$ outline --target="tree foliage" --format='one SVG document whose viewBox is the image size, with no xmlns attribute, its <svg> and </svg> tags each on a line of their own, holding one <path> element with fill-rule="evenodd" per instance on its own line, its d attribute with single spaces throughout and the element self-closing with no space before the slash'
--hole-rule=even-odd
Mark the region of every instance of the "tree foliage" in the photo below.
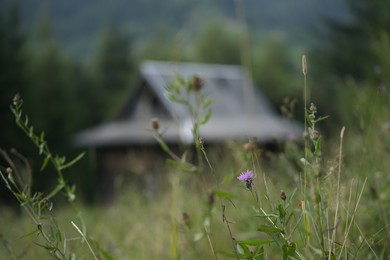
<svg viewBox="0 0 390 260">
<path fill-rule="evenodd" d="M 130 93 L 129 89 L 132 76 L 133 76 L 133 67 L 131 59 L 131 50 L 130 40 L 122 35 L 114 28 L 108 28 L 104 33 L 102 38 L 97 56 L 92 65 L 92 76 L 94 80 L 94 93 L 96 93 L 95 100 L 95 110 L 100 118 L 112 117 L 123 103 L 124 93 Z"/>
<path fill-rule="evenodd" d="M 234 31 L 230 29 L 220 21 L 212 21 L 211 23 L 207 24 L 196 41 L 194 45 L 194 58 L 200 62 L 226 64 L 240 64 L 240 57 L 239 36 L 238 32 Z"/>
<path fill-rule="evenodd" d="M 43 13 L 39 18 L 34 31 L 28 35 L 21 33 L 19 19 L 19 11 L 16 5 L 0 13 L 0 70 L 0 81 L 2 92 L 0 96 L 1 106 L 0 114 L 2 121 L 2 126 L 0 130 L 0 148 L 7 150 L 15 147 L 21 154 L 29 155 L 32 162 L 40 160 L 33 156 L 32 147 L 26 146 L 26 139 L 13 122 L 10 106 L 13 96 L 19 93 L 25 101 L 24 106 L 37 131 L 45 131 L 45 137 L 51 143 L 54 150 L 67 156 L 72 156 L 77 152 L 71 146 L 71 138 L 74 133 L 95 124 L 110 113 L 120 104 L 121 97 L 126 97 L 132 73 L 132 68 L 129 54 L 130 47 L 128 39 L 124 39 L 120 33 L 106 33 L 102 41 L 102 46 L 90 73 L 84 66 L 64 54 L 63 48 L 56 40 L 50 19 Z M 75 169 L 74 181 L 86 184 L 81 186 L 91 189 L 93 182 L 89 172 L 81 169 Z M 56 176 L 50 176 L 43 172 L 39 176 L 43 180 L 35 183 L 36 188 L 42 189 Z M 39 162 L 33 164 L 34 171 L 39 172 Z M 82 161 L 80 166 L 85 166 Z"/>
<path fill-rule="evenodd" d="M 326 62 L 322 66 L 328 68 L 332 72 L 340 76 L 350 75 L 358 79 L 364 78 L 368 72 L 372 71 L 376 61 L 375 53 L 373 52 L 371 47 L 373 42 L 383 33 L 390 34 L 390 16 L 387 14 L 390 9 L 390 2 L 386 0 L 348 0 L 347 2 L 352 15 L 352 19 L 346 22 L 328 20 L 327 23 L 329 30 L 329 34 L 326 38 L 325 45 L 318 52 L 318 59 L 322 59 Z"/>
<path fill-rule="evenodd" d="M 2 136 L 1 144 L 9 146 L 19 144 L 19 140 L 18 136 L 15 132 L 15 127 L 8 123 L 12 121 L 12 117 L 10 113 L 9 106 L 14 94 L 21 91 L 24 87 L 26 83 L 26 78 L 24 73 L 26 68 L 25 38 L 22 34 L 20 28 L 20 19 L 18 6 L 13 5 L 1 11 L 0 12 L 0 86 L 1 90 L 0 101 L 0 117 L 2 120 L 2 126 L 0 129 L 0 136 Z"/>
<path fill-rule="evenodd" d="M 255 50 L 253 56 L 253 75 L 256 85 L 260 87 L 266 95 L 274 104 L 280 105 L 283 98 L 288 97 L 295 97 L 300 96 L 301 90 L 301 83 L 296 76 L 298 72 L 291 59 L 291 55 L 288 50 L 288 46 L 278 39 L 271 39 L 259 45 Z"/>
</svg>

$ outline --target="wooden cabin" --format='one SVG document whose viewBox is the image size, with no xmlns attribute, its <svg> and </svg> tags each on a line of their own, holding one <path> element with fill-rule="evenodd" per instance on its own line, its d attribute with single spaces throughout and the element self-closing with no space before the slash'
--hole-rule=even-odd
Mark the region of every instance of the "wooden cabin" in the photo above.
<svg viewBox="0 0 390 260">
<path fill-rule="evenodd" d="M 203 85 L 200 91 L 213 100 L 212 115 L 208 123 L 200 127 L 200 135 L 206 144 L 219 144 L 231 139 L 244 141 L 254 137 L 258 142 L 265 143 L 276 140 L 281 141 L 288 139 L 300 138 L 303 130 L 301 125 L 294 121 L 281 117 L 274 109 L 258 88 L 254 87 L 246 72 L 241 66 L 177 62 L 146 61 L 140 66 L 139 83 L 129 98 L 117 120 L 103 123 L 76 134 L 74 139 L 77 146 L 96 148 L 98 166 L 99 182 L 101 187 L 100 192 L 107 198 L 113 196 L 117 181 L 121 182 L 122 177 L 130 174 L 141 177 L 149 186 L 158 185 L 159 177 L 154 175 L 156 169 L 164 162 L 161 150 L 151 131 L 150 118 L 159 118 L 160 125 L 166 129 L 164 136 L 166 142 L 171 145 L 186 144 L 190 145 L 193 141 L 191 133 L 192 125 L 190 115 L 181 104 L 170 102 L 165 96 L 166 86 L 171 83 L 179 75 L 185 78 L 200 75 L 203 81 Z"/>
</svg>

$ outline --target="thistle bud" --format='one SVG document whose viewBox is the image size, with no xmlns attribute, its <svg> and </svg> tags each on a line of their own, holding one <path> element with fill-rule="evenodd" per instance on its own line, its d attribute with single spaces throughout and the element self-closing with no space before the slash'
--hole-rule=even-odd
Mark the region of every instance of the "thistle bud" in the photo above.
<svg viewBox="0 0 390 260">
<path fill-rule="evenodd" d="M 309 110 L 312 112 L 317 112 L 317 108 L 315 104 L 313 103 L 311 103 L 310 106 Z"/>
<path fill-rule="evenodd" d="M 22 100 L 20 95 L 18 94 L 16 94 L 13 99 L 13 105 L 16 106 L 20 105 L 23 101 Z"/>
<path fill-rule="evenodd" d="M 185 212 L 182 213 L 182 218 L 185 225 L 188 227 L 190 226 L 190 219 L 191 219 L 189 214 Z"/>
<path fill-rule="evenodd" d="M 320 134 L 318 130 L 313 130 L 312 133 L 312 138 L 315 139 L 319 138 Z"/>
<path fill-rule="evenodd" d="M 255 139 L 250 139 L 248 142 L 243 145 L 243 149 L 245 152 L 249 152 L 255 150 L 257 148 L 257 144 Z"/>
<path fill-rule="evenodd" d="M 158 118 L 152 118 L 150 121 L 150 123 L 152 127 L 152 129 L 157 130 L 159 129 L 159 123 Z"/>
<path fill-rule="evenodd" d="M 193 81 L 193 87 L 194 91 L 199 91 L 202 87 L 204 83 L 204 82 L 203 78 L 199 75 L 198 74 L 194 76 Z"/>
<path fill-rule="evenodd" d="M 208 203 L 211 207 L 214 203 L 215 201 L 214 195 L 214 192 L 209 192 L 208 195 Z"/>
<path fill-rule="evenodd" d="M 287 197 L 284 191 L 282 191 L 280 195 L 280 198 L 284 201 L 285 201 Z"/>
</svg>

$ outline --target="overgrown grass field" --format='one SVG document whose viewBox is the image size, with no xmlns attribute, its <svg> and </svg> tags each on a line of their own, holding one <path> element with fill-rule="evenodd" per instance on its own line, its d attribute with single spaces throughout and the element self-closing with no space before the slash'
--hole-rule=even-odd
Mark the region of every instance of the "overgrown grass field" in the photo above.
<svg viewBox="0 0 390 260">
<path fill-rule="evenodd" d="M 166 184 L 159 193 L 152 196 L 144 196 L 137 187 L 127 186 L 123 187 L 116 201 L 107 207 L 75 204 L 72 187 L 62 174 L 64 168 L 71 167 L 76 160 L 69 163 L 54 156 L 49 149 L 43 135 L 35 135 L 22 115 L 21 104 L 14 100 L 13 111 L 21 127 L 37 146 L 43 158 L 43 165 L 53 163 L 59 177 L 59 183 L 50 194 L 29 194 L 29 183 L 15 179 L 17 170 L 11 166 L 2 172 L 3 182 L 21 203 L 21 212 L 1 206 L 0 230 L 2 243 L 0 247 L 0 259 L 126 259 L 373 259 L 387 259 L 390 254 L 390 190 L 388 186 L 390 182 L 390 113 L 388 109 L 388 94 L 372 88 L 346 88 L 346 110 L 351 112 L 350 120 L 342 126 L 334 126 L 331 136 L 323 136 L 321 126 L 324 122 L 332 126 L 332 117 L 326 118 L 305 94 L 305 128 L 302 141 L 288 141 L 282 144 L 280 151 L 272 153 L 264 151 L 250 139 L 244 142 L 228 142 L 222 148 L 210 150 L 198 134 L 199 127 L 208 121 L 211 103 L 200 91 L 199 81 L 196 77 L 192 79 L 180 79 L 167 88 L 167 96 L 173 103 L 179 100 L 190 113 L 194 123 L 193 129 L 196 163 L 188 160 L 186 154 L 176 154 L 163 142 L 163 134 L 156 120 L 152 125 L 156 139 L 171 158 L 161 173 L 166 176 Z M 50 205 L 50 198 L 64 194 L 69 203 L 64 205 Z M 197 103 L 183 102 L 181 96 L 194 95 Z M 306 92 L 306 63 L 302 62 Z"/>
</svg>

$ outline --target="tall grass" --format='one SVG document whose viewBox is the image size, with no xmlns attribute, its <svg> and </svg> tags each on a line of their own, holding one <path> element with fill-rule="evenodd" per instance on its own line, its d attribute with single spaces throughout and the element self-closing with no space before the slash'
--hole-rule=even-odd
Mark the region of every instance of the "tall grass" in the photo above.
<svg viewBox="0 0 390 260">
<path fill-rule="evenodd" d="M 344 174 L 343 165 L 343 146 L 345 127 L 340 128 L 339 147 L 331 163 L 325 162 L 323 154 L 323 138 L 317 126 L 328 117 L 318 116 L 317 106 L 311 102 L 308 106 L 309 92 L 307 81 L 308 67 L 306 57 L 302 56 L 302 70 L 304 78 L 304 101 L 305 107 L 304 148 L 298 163 L 297 175 L 302 177 L 292 179 L 293 189 L 283 189 L 279 197 L 270 193 L 270 181 L 260 162 L 258 150 L 252 142 L 247 144 L 246 166 L 252 168 L 239 177 L 251 195 L 252 201 L 251 207 L 253 226 L 247 232 L 253 235 L 238 240 L 233 227 L 238 224 L 230 220 L 226 205 L 233 204 L 235 210 L 239 210 L 237 204 L 242 205 L 243 201 L 237 198 L 237 194 L 230 192 L 231 186 L 226 191 L 221 185 L 219 179 L 215 181 L 213 194 L 220 197 L 222 221 L 227 224 L 228 234 L 232 242 L 232 249 L 218 252 L 223 255 L 238 259 L 243 258 L 264 259 L 268 257 L 265 248 L 270 248 L 271 255 L 277 254 L 285 258 L 296 258 L 301 259 L 315 257 L 334 259 L 356 257 L 363 251 L 369 255 L 379 258 L 367 240 L 363 239 L 364 243 L 360 241 L 365 235 L 359 227 L 358 222 L 358 210 L 367 182 L 367 177 L 353 179 L 349 182 L 345 180 L 342 186 L 341 181 Z M 237 176 L 244 169 L 236 166 L 232 167 Z M 193 131 L 195 144 L 198 139 L 197 131 Z M 194 111 L 190 103 L 184 103 L 190 111 Z M 181 98 L 171 96 L 171 101 L 176 102 Z M 351 235 L 356 230 L 360 231 L 358 237 Z M 294 150 L 293 159 L 297 159 L 296 152 L 300 150 Z M 195 130 L 199 127 L 193 119 Z M 185 83 L 182 87 L 189 93 Z M 209 162 L 206 152 L 202 149 L 203 153 Z M 214 168 L 210 165 L 211 173 L 214 173 Z M 214 249 L 211 245 L 211 250 L 216 258 Z M 198 152 L 198 161 L 202 161 Z M 231 183 L 236 178 L 231 178 Z M 287 179 L 291 176 L 283 176 Z M 264 235 L 269 238 L 265 240 Z M 180 88 L 180 84 L 175 86 Z"/>
<path fill-rule="evenodd" d="M 198 75 L 188 79 L 178 76 L 177 80 L 167 87 L 167 98 L 172 102 L 179 102 L 189 112 L 193 125 L 192 131 L 195 150 L 190 147 L 181 153 L 176 153 L 164 141 L 164 126 L 159 125 L 158 119 L 152 119 L 151 126 L 155 137 L 161 147 L 170 157 L 165 168 L 160 170 L 169 180 L 169 184 L 157 197 L 145 197 L 134 187 L 125 188 L 114 204 L 105 208 L 74 205 L 74 189 L 63 176 L 62 170 L 74 163 L 51 153 L 42 134 L 36 135 L 27 118 L 22 113 L 20 100 L 16 100 L 12 108 L 16 121 L 38 148 L 38 153 L 43 155 L 43 167 L 52 162 L 59 178 L 58 185 L 49 193 L 32 193 L 30 187 L 31 173 L 14 173 L 29 168 L 28 164 L 20 164 L 22 156 L 11 156 L 3 150 L 3 154 L 9 165 L 1 171 L 3 181 L 25 211 L 20 215 L 4 207 L 0 208 L 1 240 L 0 255 L 8 259 L 30 258 L 43 260 L 49 256 L 59 259 L 92 258 L 103 259 L 227 259 L 385 259 L 389 252 L 390 239 L 389 212 L 390 208 L 389 175 L 390 129 L 386 120 L 390 115 L 383 107 L 389 99 L 369 89 L 364 89 L 365 93 L 355 92 L 354 101 L 358 104 L 359 122 L 353 125 L 349 122 L 339 129 L 339 134 L 333 141 L 326 140 L 321 133 L 322 120 L 332 120 L 320 115 L 321 108 L 310 102 L 307 62 L 306 56 L 303 61 L 305 112 L 305 130 L 301 142 L 287 141 L 279 152 L 269 153 L 251 139 L 244 143 L 231 141 L 220 147 L 209 147 L 199 135 L 199 129 L 211 116 L 212 101 L 202 94 L 202 80 Z M 68 207 L 56 208 L 51 199 L 61 194 L 71 201 Z"/>
</svg>

